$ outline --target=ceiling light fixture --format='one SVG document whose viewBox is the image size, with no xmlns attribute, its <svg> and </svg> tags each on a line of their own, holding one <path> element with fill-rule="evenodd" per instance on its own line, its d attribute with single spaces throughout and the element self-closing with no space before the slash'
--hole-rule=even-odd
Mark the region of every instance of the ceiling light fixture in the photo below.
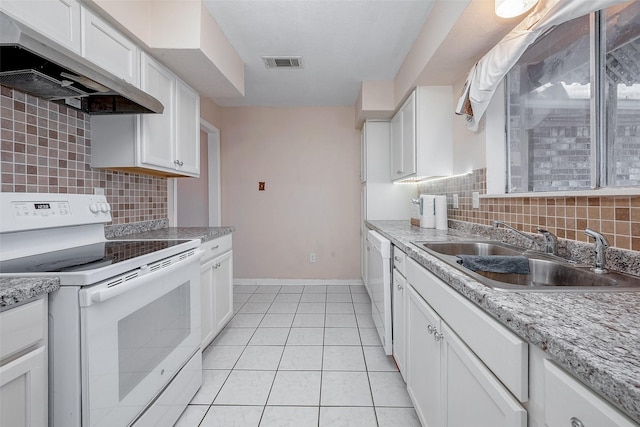
<svg viewBox="0 0 640 427">
<path fill-rule="evenodd" d="M 532 8 L 537 4 L 538 0 L 495 0 L 495 12 L 497 16 L 504 18 L 512 18 L 523 14 L 528 11 Z"/>
</svg>

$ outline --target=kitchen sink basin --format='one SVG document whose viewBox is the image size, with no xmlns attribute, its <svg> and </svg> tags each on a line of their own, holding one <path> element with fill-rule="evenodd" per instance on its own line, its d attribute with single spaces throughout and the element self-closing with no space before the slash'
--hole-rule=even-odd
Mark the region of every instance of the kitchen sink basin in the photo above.
<svg viewBox="0 0 640 427">
<path fill-rule="evenodd" d="M 491 241 L 460 241 L 458 242 L 414 242 L 415 245 L 468 275 L 484 285 L 498 290 L 521 291 L 640 291 L 640 277 L 614 272 L 598 274 L 590 270 L 590 266 L 573 264 L 559 257 L 527 250 L 499 242 Z M 471 271 L 460 264 L 456 255 L 507 256 L 526 256 L 529 260 L 530 274 L 520 274 Z"/>
<path fill-rule="evenodd" d="M 521 255 L 525 250 L 517 247 L 497 242 L 489 241 L 473 241 L 471 242 L 418 242 L 424 247 L 440 254 L 455 256 L 458 255 L 479 255 L 483 256 L 494 255 L 501 255 L 505 256 L 514 255 Z"/>
</svg>

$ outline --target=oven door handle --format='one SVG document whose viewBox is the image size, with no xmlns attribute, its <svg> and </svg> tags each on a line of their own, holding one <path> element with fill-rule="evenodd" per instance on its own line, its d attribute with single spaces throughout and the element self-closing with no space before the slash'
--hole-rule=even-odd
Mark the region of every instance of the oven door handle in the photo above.
<svg viewBox="0 0 640 427">
<path fill-rule="evenodd" d="M 205 251 L 197 248 L 193 255 L 152 272 L 144 274 L 120 284 L 109 287 L 106 285 L 98 285 L 90 288 L 85 291 L 80 293 L 80 307 L 86 307 L 90 306 L 96 303 L 101 303 L 121 295 L 135 289 L 160 275 L 164 275 L 182 267 L 189 263 L 199 261 Z"/>
</svg>

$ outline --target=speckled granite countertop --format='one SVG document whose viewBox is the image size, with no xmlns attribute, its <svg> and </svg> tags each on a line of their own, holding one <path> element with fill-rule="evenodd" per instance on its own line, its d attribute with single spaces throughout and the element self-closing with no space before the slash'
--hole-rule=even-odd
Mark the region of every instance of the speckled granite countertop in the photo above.
<svg viewBox="0 0 640 427">
<path fill-rule="evenodd" d="M 411 226 L 408 221 L 369 221 L 368 225 L 388 238 L 411 258 L 438 276 L 452 287 L 482 308 L 522 338 L 541 349 L 560 365 L 637 421 L 640 421 L 640 292 L 510 292 L 494 290 L 483 285 L 415 246 L 410 242 L 424 240 L 459 240 L 479 237 L 455 230 L 439 231 Z"/>
<path fill-rule="evenodd" d="M 151 230 L 116 236 L 120 239 L 201 239 L 202 242 L 206 242 L 223 236 L 231 233 L 236 230 L 236 226 L 227 226 L 223 227 L 170 227 Z"/>
<path fill-rule="evenodd" d="M 17 277 L 4 277 L 0 279 L 0 310 L 5 308 L 54 291 L 60 288 L 60 284 L 59 279 L 55 277 L 35 277 L 31 278 Z"/>
</svg>

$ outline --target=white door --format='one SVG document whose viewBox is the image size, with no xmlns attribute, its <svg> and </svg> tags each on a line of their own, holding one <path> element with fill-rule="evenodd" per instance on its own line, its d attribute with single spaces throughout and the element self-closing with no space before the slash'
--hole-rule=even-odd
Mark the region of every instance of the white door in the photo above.
<svg viewBox="0 0 640 427">
<path fill-rule="evenodd" d="M 200 278 L 201 294 L 200 298 L 201 302 L 201 334 L 202 338 L 201 347 L 203 349 L 215 339 L 214 326 L 214 314 L 213 310 L 214 304 L 214 292 L 213 288 L 214 284 L 214 267 L 216 263 L 216 259 L 212 259 L 203 263 L 200 270 Z"/>
<path fill-rule="evenodd" d="M 190 173 L 196 175 L 200 173 L 200 103 L 199 94 L 180 81 L 176 81 L 176 151 L 175 158 L 177 162 L 177 169 L 184 173 Z"/>
<path fill-rule="evenodd" d="M 0 425 L 4 426 L 37 427 L 45 427 L 47 423 L 47 355 L 46 348 L 42 346 L 0 367 Z"/>
<path fill-rule="evenodd" d="M 407 101 L 402 110 L 402 164 L 403 176 L 411 175 L 416 173 L 416 118 L 415 114 L 416 110 L 415 95 L 415 91 Z"/>
<path fill-rule="evenodd" d="M 394 358 L 403 377 L 406 381 L 406 323 L 406 279 L 395 269 L 393 269 L 393 323 L 393 352 Z"/>
<path fill-rule="evenodd" d="M 165 108 L 162 114 L 144 114 L 140 119 L 142 123 L 142 138 L 140 158 L 142 163 L 162 167 L 170 171 L 176 170 L 174 147 L 174 140 L 175 136 L 174 129 L 175 88 L 176 80 L 172 74 L 162 65 L 147 55 L 143 53 L 141 64 L 141 88 L 161 102 Z"/>
<path fill-rule="evenodd" d="M 25 23 L 32 28 L 68 49 L 80 54 L 81 50 L 81 4 L 76 0 L 2 0 L 0 4 L 0 8 L 13 17 Z"/>
<path fill-rule="evenodd" d="M 233 315 L 233 251 L 229 251 L 214 259 L 213 274 L 213 296 L 214 312 L 213 325 L 214 335 L 218 334 L 231 319 Z"/>
<path fill-rule="evenodd" d="M 444 418 L 442 425 L 453 426 L 498 427 L 527 427 L 527 412 L 490 371 L 446 324 L 442 322 L 443 345 L 442 368 L 444 375 L 442 385 L 442 391 L 445 407 L 443 412 Z"/>
<path fill-rule="evenodd" d="M 403 159 L 403 118 L 402 109 L 391 119 L 391 170 L 390 176 L 392 180 L 404 176 Z"/>
<path fill-rule="evenodd" d="M 435 313 L 411 286 L 407 285 L 408 298 L 407 319 L 407 388 L 423 427 L 438 427 L 446 425 L 440 418 L 442 405 L 441 386 L 441 347 L 440 342 L 434 339 L 434 332 L 440 331 L 440 318 Z M 473 423 L 467 425 L 476 426 Z"/>
<path fill-rule="evenodd" d="M 88 9 L 83 6 L 82 11 L 82 56 L 118 77 L 138 87 L 140 78 L 139 67 L 139 50 L 136 44 L 126 38 L 111 26 Z"/>
</svg>

